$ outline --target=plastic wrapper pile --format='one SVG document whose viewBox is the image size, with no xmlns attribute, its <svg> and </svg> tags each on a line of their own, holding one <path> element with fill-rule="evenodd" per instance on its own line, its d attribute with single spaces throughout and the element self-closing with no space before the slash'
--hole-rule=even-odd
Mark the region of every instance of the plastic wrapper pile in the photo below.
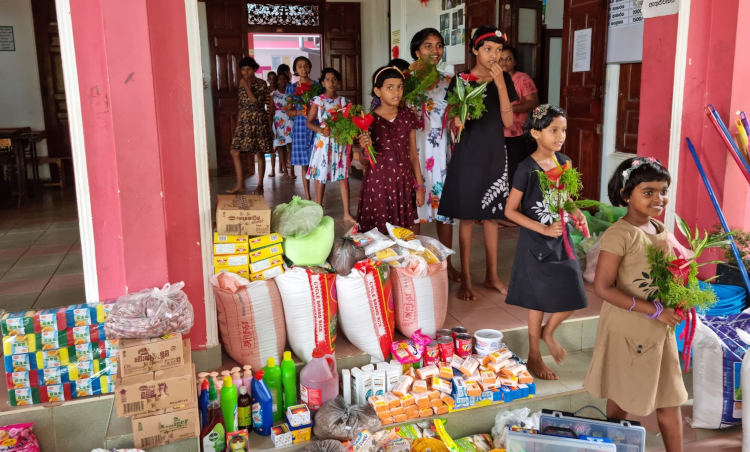
<svg viewBox="0 0 750 452">
<path fill-rule="evenodd" d="M 114 383 L 117 370 L 117 355 L 119 351 L 119 341 L 108 336 L 104 324 L 114 305 L 113 301 L 96 304 L 82 304 L 59 308 L 3 314 L 0 320 L 0 330 L 3 336 L 3 348 L 10 405 L 15 406 L 67 401 L 77 398 L 114 392 Z"/>
<path fill-rule="evenodd" d="M 159 337 L 169 333 L 175 333 L 188 334 L 194 322 L 193 308 L 186 295 L 182 290 L 184 282 L 173 284 L 168 283 L 161 289 L 155 288 L 147 289 L 134 293 L 121 296 L 115 304 L 105 324 L 105 329 L 108 337 L 122 339 L 141 339 Z"/>
</svg>

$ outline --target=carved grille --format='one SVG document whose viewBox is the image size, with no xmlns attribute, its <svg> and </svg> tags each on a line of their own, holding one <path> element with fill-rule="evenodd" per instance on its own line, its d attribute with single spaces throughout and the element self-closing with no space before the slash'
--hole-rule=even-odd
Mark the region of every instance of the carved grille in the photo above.
<svg viewBox="0 0 750 452">
<path fill-rule="evenodd" d="M 288 26 L 320 26 L 320 16 L 319 5 L 287 5 L 256 3 L 248 3 L 248 21 L 249 25 Z"/>
</svg>

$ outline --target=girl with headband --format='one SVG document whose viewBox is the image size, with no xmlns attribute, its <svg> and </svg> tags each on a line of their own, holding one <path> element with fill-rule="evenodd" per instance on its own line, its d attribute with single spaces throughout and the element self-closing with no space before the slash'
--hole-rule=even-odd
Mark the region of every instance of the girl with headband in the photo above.
<svg viewBox="0 0 750 452">
<path fill-rule="evenodd" d="M 447 135 L 442 130 L 443 115 L 447 106 L 446 94 L 453 75 L 440 72 L 439 82 L 428 92 L 429 100 L 422 105 L 416 105 L 417 118 L 423 118 L 423 125 L 416 130 L 416 140 L 420 163 L 426 189 L 426 203 L 418 208 L 418 223 L 436 222 L 437 235 L 441 243 L 451 249 L 453 245 L 453 222 L 451 218 L 438 215 L 450 154 Z M 410 43 L 411 56 L 415 60 L 428 59 L 429 63 L 437 65 L 443 59 L 444 49 L 443 37 L 437 29 L 427 28 L 415 34 Z M 454 268 L 448 256 L 448 277 L 454 281 L 460 281 L 460 273 Z"/>
<path fill-rule="evenodd" d="M 472 51 L 476 58 L 476 63 L 472 69 L 458 75 L 463 79 L 470 80 L 473 85 L 489 81 L 484 96 L 486 111 L 480 119 L 470 118 L 465 126 L 456 118 L 456 125 L 465 127 L 460 140 L 454 147 L 438 211 L 441 217 L 461 220 L 459 237 L 461 260 L 461 286 L 457 297 L 463 300 L 475 300 L 470 273 L 470 257 L 473 227 L 476 221 L 483 220 L 484 235 L 487 260 L 485 286 L 503 293 L 507 293 L 507 287 L 497 276 L 498 220 L 505 220 L 505 205 L 509 192 L 506 154 L 503 127 L 512 126 L 513 116 L 511 102 L 518 99 L 511 77 L 503 71 L 499 63 L 506 41 L 500 31 L 492 26 L 482 26 L 476 30 L 470 43 Z M 454 77 L 448 90 L 454 89 L 458 77 Z"/>
<path fill-rule="evenodd" d="M 372 163 L 361 157 L 360 161 L 365 168 L 365 176 L 361 187 L 357 217 L 360 231 L 369 231 L 376 228 L 383 234 L 388 234 L 386 223 L 406 227 L 417 228 L 417 208 L 425 203 L 425 187 L 417 153 L 415 131 L 418 123 L 411 109 L 400 107 L 403 94 L 404 80 L 402 73 L 397 67 L 385 67 L 378 70 L 373 77 L 373 96 L 380 98 L 380 104 L 372 113 L 374 119 L 369 129 L 369 134 L 362 134 L 359 141 L 363 150 L 371 143 L 377 152 L 377 163 Z"/>
</svg>

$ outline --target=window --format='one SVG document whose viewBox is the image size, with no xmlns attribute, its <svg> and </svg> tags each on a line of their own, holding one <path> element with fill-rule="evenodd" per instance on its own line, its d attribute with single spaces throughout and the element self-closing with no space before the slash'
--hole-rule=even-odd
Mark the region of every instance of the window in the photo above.
<svg viewBox="0 0 750 452">
<path fill-rule="evenodd" d="M 282 57 L 278 56 L 272 56 L 272 65 L 271 63 L 272 68 L 278 68 L 282 63 Z"/>
<path fill-rule="evenodd" d="M 290 4 L 284 5 L 260 3 L 248 3 L 248 25 L 286 26 L 319 26 L 321 22 L 319 5 L 296 5 Z"/>
</svg>

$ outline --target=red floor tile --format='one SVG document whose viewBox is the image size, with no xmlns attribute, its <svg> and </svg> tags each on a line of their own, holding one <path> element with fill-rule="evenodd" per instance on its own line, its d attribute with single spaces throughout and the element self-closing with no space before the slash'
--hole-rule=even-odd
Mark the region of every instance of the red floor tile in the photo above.
<svg viewBox="0 0 750 452">
<path fill-rule="evenodd" d="M 78 274 L 62 275 L 53 276 L 44 290 L 52 290 L 69 288 L 78 287 L 84 287 L 84 278 L 82 273 L 76 273 Z"/>
<path fill-rule="evenodd" d="M 25 247 L 21 248 L 0 249 L 0 259 L 19 258 L 25 254 L 29 248 Z"/>
<path fill-rule="evenodd" d="M 28 293 L 41 292 L 49 282 L 50 278 L 37 278 L 33 279 L 21 280 L 14 281 L 0 282 L 0 295 L 12 295 Z"/>
<path fill-rule="evenodd" d="M 32 246 L 23 256 L 36 256 L 54 254 L 67 254 L 72 246 L 70 245 L 54 245 L 50 246 Z"/>
</svg>

